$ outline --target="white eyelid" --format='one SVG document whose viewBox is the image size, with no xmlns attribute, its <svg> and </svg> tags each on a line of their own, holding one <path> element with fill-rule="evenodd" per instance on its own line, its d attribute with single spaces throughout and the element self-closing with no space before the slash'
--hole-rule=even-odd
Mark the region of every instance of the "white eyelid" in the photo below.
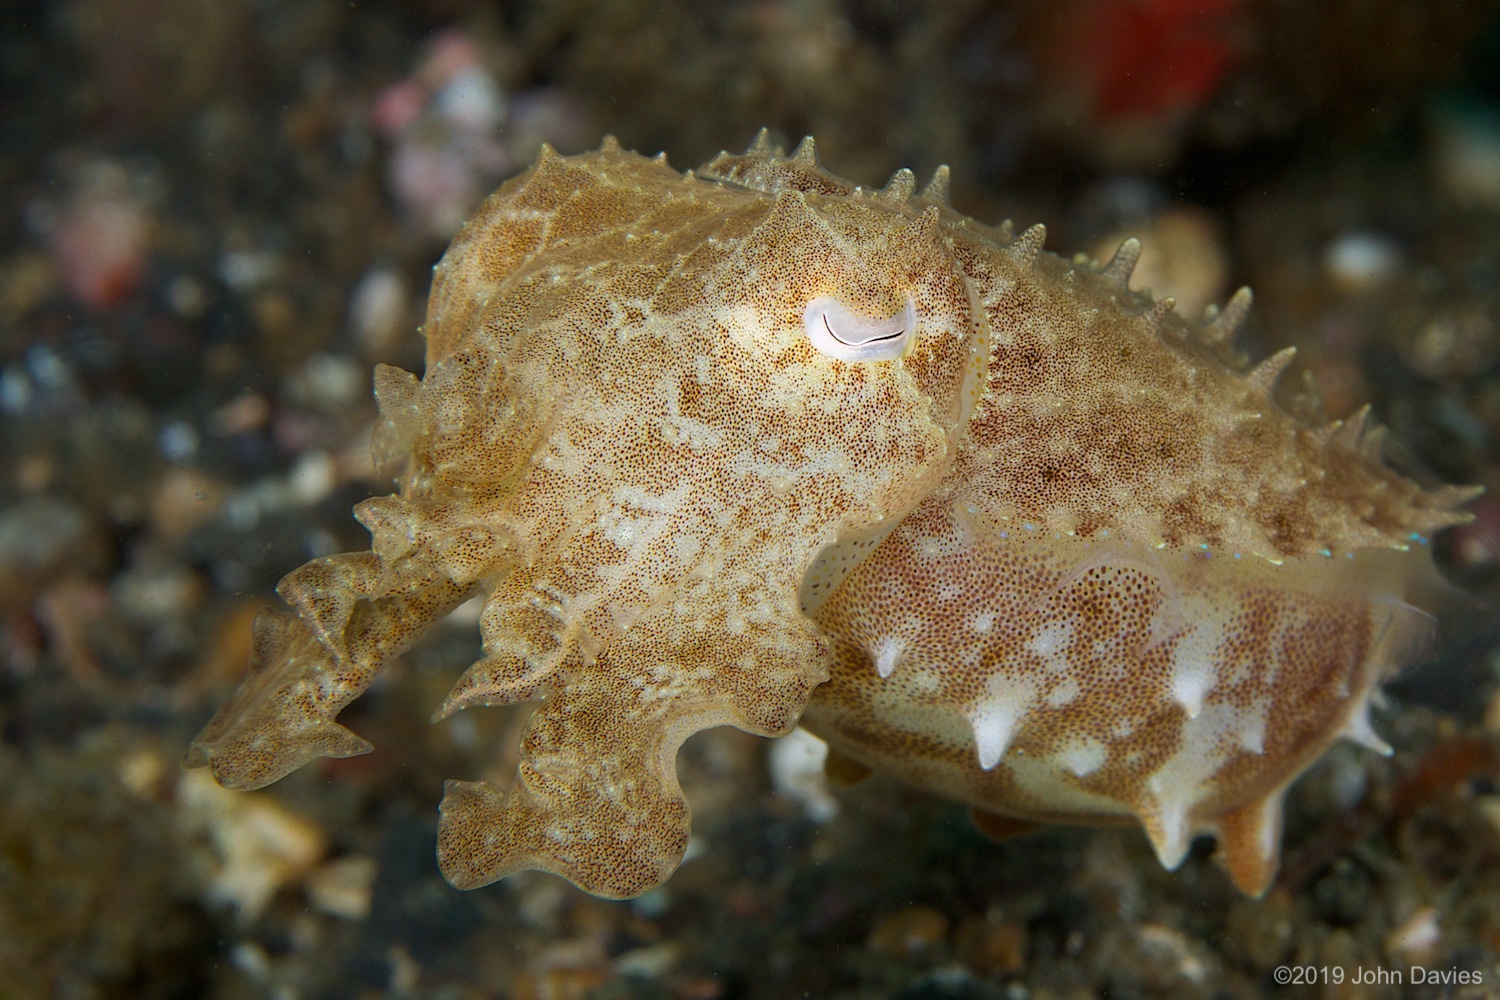
<svg viewBox="0 0 1500 1000">
<path fill-rule="evenodd" d="M 866 362 L 892 360 L 903 356 L 914 339 L 917 323 L 915 301 L 908 295 L 903 310 L 893 316 L 882 319 L 871 318 L 851 311 L 835 298 L 822 296 L 811 300 L 804 313 L 804 328 L 813 345 L 823 353 L 845 362 Z"/>
</svg>

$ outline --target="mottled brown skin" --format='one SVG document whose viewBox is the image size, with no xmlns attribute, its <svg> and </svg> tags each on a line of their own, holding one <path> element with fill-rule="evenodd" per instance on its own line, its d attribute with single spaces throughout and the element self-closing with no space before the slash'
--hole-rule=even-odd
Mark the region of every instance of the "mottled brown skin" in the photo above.
<svg viewBox="0 0 1500 1000">
<path fill-rule="evenodd" d="M 513 786 L 451 781 L 441 807 L 439 863 L 455 886 L 476 887 L 526 867 L 552 871 L 601 896 L 634 896 L 669 877 L 685 850 L 689 815 L 675 776 L 675 754 L 688 735 L 715 724 L 780 736 L 804 718 L 848 756 L 1001 813 L 1051 820 L 1141 819 L 1169 865 L 1202 829 L 1221 835 L 1236 882 L 1258 892 L 1273 871 L 1280 790 L 1342 730 L 1360 734 L 1366 696 L 1418 643 L 1426 621 L 1401 601 L 1426 557 L 1398 553 L 1412 538 L 1456 521 L 1461 492 L 1429 494 L 1380 466 L 1376 445 L 1355 425 L 1310 429 L 1269 398 L 1284 357 L 1245 373 L 1227 345 L 1249 296 L 1199 328 L 1127 290 L 1134 242 L 1103 268 L 1042 255 L 1040 226 L 1014 238 L 950 210 L 944 170 L 917 196 L 907 170 L 868 192 L 823 171 L 808 140 L 789 158 L 761 138 L 745 155 L 721 157 L 687 176 L 615 146 L 568 159 L 550 152 L 482 205 L 437 268 L 428 314 L 426 376 L 379 368 L 377 458 L 398 478 L 399 492 L 358 506 L 373 550 L 313 561 L 278 588 L 294 611 L 258 620 L 252 673 L 187 754 L 229 787 L 257 788 L 316 758 L 366 752 L 369 744 L 332 721 L 392 656 L 460 602 L 480 592 L 485 656 L 463 675 L 437 713 L 536 700 Z"/>
</svg>

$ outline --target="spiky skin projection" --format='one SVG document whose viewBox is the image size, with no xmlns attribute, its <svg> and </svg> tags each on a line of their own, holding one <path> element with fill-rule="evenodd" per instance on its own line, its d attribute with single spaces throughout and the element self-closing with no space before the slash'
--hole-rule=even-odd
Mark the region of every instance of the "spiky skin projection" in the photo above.
<svg viewBox="0 0 1500 1000">
<path fill-rule="evenodd" d="M 1378 444 L 1358 423 L 1313 429 L 1270 401 L 1287 354 L 1246 371 L 1228 345 L 1249 293 L 1195 328 L 1126 287 L 1140 245 L 1128 240 L 1108 265 L 1070 264 L 1041 251 L 1044 231 L 983 227 L 947 207 L 945 169 L 918 195 L 909 170 L 868 192 L 822 170 L 809 139 L 788 157 L 761 136 L 749 150 L 683 174 L 614 145 L 570 159 L 551 153 L 490 197 L 437 266 L 427 322 L 427 375 L 379 368 L 377 458 L 398 475 L 399 493 L 360 505 L 373 550 L 314 561 L 281 581 L 292 611 L 257 621 L 253 672 L 187 754 L 229 787 L 257 788 L 316 758 L 366 752 L 370 745 L 333 721 L 390 657 L 469 595 L 482 592 L 484 656 L 463 675 L 437 713 L 537 700 L 513 785 L 451 781 L 441 807 L 439 862 L 453 884 L 473 888 L 527 867 L 552 871 L 601 896 L 633 896 L 665 880 L 681 861 L 689 825 L 674 758 L 689 734 L 720 724 L 780 736 L 802 719 L 847 756 L 998 813 L 1054 820 L 1141 819 L 1165 863 L 1176 864 L 1194 833 L 1217 832 L 1235 882 L 1257 893 L 1274 872 L 1281 790 L 1341 732 L 1376 742 L 1365 717 L 1368 694 L 1419 646 L 1428 620 L 1404 602 L 1430 565 L 1409 539 L 1460 520 L 1461 491 L 1426 493 L 1379 465 Z"/>
</svg>

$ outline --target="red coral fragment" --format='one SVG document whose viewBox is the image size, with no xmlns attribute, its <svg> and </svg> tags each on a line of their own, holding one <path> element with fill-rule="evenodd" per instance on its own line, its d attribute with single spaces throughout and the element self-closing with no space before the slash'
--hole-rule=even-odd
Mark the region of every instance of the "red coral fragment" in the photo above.
<svg viewBox="0 0 1500 1000">
<path fill-rule="evenodd" d="M 1236 53 L 1230 39 L 1238 0 L 1108 0 L 1088 7 L 1093 14 L 1081 23 L 1069 47 L 1083 76 L 1091 80 L 1094 118 L 1105 122 L 1169 116 L 1194 109 L 1215 92 L 1235 62 Z"/>
</svg>

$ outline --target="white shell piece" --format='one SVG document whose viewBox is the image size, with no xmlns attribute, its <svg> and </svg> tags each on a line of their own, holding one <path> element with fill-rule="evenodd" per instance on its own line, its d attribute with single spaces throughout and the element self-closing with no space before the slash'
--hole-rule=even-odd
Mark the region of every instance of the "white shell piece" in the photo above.
<svg viewBox="0 0 1500 1000">
<path fill-rule="evenodd" d="M 888 318 L 876 319 L 855 313 L 833 298 L 822 295 L 809 303 L 804 313 L 804 326 L 810 340 L 818 350 L 836 359 L 848 362 L 867 362 L 893 360 L 904 355 L 914 339 L 917 322 L 915 302 L 911 296 L 907 297 L 902 311 Z"/>
<path fill-rule="evenodd" d="M 827 743 L 800 727 L 793 730 L 787 737 L 771 742 L 768 751 L 768 764 L 773 787 L 777 794 L 799 804 L 809 820 L 819 824 L 829 822 L 837 813 L 840 806 L 829 790 L 824 767 L 828 752 Z"/>
</svg>

